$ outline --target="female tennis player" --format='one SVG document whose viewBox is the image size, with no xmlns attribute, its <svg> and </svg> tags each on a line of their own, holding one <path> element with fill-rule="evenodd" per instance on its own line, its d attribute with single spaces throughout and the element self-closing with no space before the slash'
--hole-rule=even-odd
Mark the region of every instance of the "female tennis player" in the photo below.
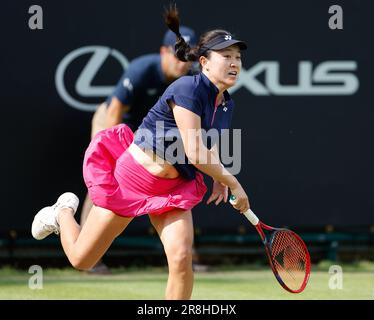
<svg viewBox="0 0 374 320">
<path fill-rule="evenodd" d="M 192 257 L 193 227 L 191 209 L 201 201 L 207 189 L 204 183 L 202 172 L 213 178 L 213 191 L 207 202 L 215 201 L 217 206 L 222 200 L 227 201 L 228 187 L 236 199 L 235 208 L 243 214 L 249 207 L 249 200 L 239 181 L 225 169 L 219 160 L 216 142 L 213 138 L 205 145 L 203 132 L 212 128 L 219 130 L 229 128 L 231 121 L 234 104 L 227 90 L 236 83 L 241 69 L 241 50 L 248 48 L 244 42 L 236 39 L 229 32 L 222 30 L 212 30 L 202 35 L 197 47 L 191 48 L 184 40 L 179 31 L 179 20 L 177 8 L 172 8 L 166 11 L 165 19 L 168 26 L 177 36 L 175 47 L 177 57 L 182 61 L 200 61 L 201 72 L 194 76 L 184 76 L 170 85 L 146 116 L 135 134 L 124 123 L 98 133 L 91 142 L 86 152 L 83 167 L 84 179 L 94 205 L 82 229 L 74 218 L 80 200 L 72 193 L 63 193 L 53 206 L 45 207 L 36 214 L 32 226 L 32 234 L 37 239 L 42 239 L 52 233 L 60 234 L 62 246 L 73 267 L 82 270 L 90 269 L 103 255 L 117 236 L 122 233 L 134 217 L 147 214 L 162 241 L 168 262 L 169 274 L 165 295 L 166 299 L 189 299 L 192 293 L 193 283 Z M 178 132 L 176 136 L 183 148 L 183 154 L 175 157 L 171 147 L 173 142 L 159 134 L 160 128 L 166 136 L 171 132 Z"/>
</svg>

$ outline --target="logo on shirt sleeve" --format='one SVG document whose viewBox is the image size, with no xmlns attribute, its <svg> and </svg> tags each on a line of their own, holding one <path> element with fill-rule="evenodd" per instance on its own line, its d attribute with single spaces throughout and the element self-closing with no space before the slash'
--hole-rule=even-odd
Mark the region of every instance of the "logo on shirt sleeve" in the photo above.
<svg viewBox="0 0 374 320">
<path fill-rule="evenodd" d="M 225 113 L 228 109 L 226 105 L 226 101 L 224 99 L 222 103 L 223 109 L 223 110 Z"/>
<path fill-rule="evenodd" d="M 133 86 L 129 78 L 125 78 L 123 82 L 123 86 L 129 90 L 129 91 L 133 91 Z"/>
<path fill-rule="evenodd" d="M 191 39 L 192 38 L 188 35 L 184 35 L 186 36 L 182 36 L 182 38 L 186 41 L 184 42 L 189 43 Z"/>
</svg>

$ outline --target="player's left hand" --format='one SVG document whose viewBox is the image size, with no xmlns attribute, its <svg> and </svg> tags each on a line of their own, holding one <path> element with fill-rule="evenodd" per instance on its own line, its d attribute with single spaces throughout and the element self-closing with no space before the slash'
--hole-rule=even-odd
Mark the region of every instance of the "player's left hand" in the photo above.
<svg viewBox="0 0 374 320">
<path fill-rule="evenodd" d="M 218 205 L 223 199 L 226 203 L 228 199 L 228 187 L 217 181 L 214 181 L 213 184 L 213 188 L 212 193 L 208 200 L 207 199 L 207 204 L 209 204 L 213 201 L 215 201 L 215 204 Z"/>
</svg>

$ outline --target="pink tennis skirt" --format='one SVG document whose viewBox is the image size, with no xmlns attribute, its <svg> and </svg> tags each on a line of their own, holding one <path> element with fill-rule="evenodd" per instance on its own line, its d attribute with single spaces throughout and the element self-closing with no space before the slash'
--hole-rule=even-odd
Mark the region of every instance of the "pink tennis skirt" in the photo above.
<svg viewBox="0 0 374 320">
<path fill-rule="evenodd" d="M 122 124 L 101 131 L 95 135 L 85 153 L 83 168 L 83 176 L 91 199 L 95 205 L 112 211 L 118 215 L 126 217 L 134 217 L 146 214 L 161 214 L 176 208 L 190 210 L 201 201 L 207 189 L 204 183 L 203 175 L 197 171 L 195 180 L 187 180 L 179 176 L 173 179 L 159 177 L 151 173 L 135 160 L 131 154 L 126 150 L 133 141 L 134 137 L 130 127 Z"/>
</svg>

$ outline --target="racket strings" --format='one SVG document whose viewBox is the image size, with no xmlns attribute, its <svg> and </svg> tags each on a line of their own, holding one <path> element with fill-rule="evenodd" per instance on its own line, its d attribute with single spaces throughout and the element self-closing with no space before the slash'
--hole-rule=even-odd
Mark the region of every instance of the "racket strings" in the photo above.
<svg viewBox="0 0 374 320">
<path fill-rule="evenodd" d="M 305 278 L 306 272 L 307 255 L 303 246 L 299 239 L 295 237 L 293 233 L 289 231 L 277 231 L 273 234 L 273 238 L 271 244 L 271 254 L 274 265 L 280 277 L 286 286 L 293 290 L 298 290 L 303 284 Z"/>
</svg>

